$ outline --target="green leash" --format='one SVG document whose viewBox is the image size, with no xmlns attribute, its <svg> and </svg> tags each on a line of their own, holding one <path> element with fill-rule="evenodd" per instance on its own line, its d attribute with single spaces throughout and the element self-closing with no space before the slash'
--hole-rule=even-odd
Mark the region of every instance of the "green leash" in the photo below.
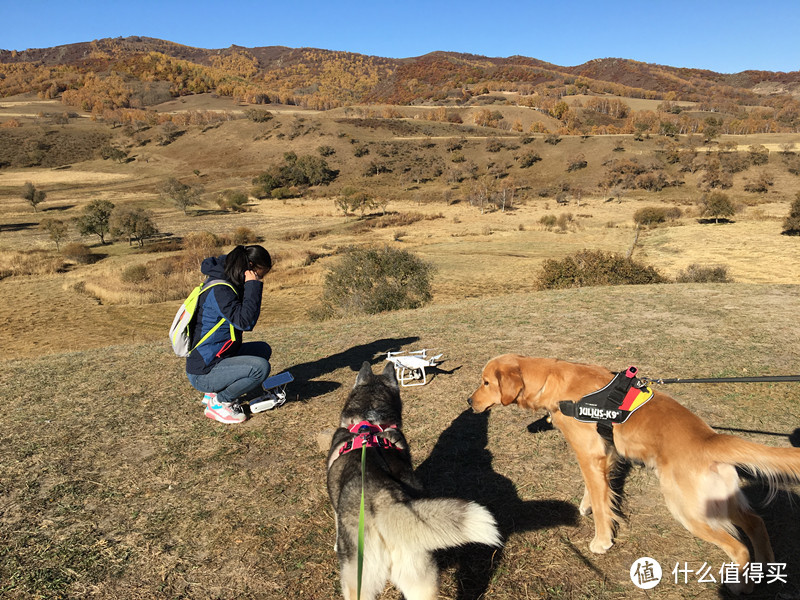
<svg viewBox="0 0 800 600">
<path fill-rule="evenodd" d="M 362 446 L 361 469 L 362 484 L 359 517 L 358 544 L 357 573 L 357 600 L 361 598 L 362 577 L 363 569 L 364 547 L 365 517 L 365 497 L 364 490 L 365 474 L 366 452 L 366 443 Z"/>
</svg>

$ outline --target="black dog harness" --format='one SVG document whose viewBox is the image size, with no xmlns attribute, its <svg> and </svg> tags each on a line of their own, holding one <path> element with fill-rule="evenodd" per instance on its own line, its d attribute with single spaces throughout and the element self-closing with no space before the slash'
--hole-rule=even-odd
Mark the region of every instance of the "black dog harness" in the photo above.
<svg viewBox="0 0 800 600">
<path fill-rule="evenodd" d="M 572 417 L 581 422 L 596 423 L 598 433 L 613 446 L 613 425 L 623 423 L 628 419 L 630 415 L 653 397 L 653 392 L 647 385 L 636 377 L 639 370 L 631 365 L 627 371 L 618 373 L 606 386 L 597 391 L 587 395 L 577 402 L 569 401 L 561 401 L 558 406 L 563 415 Z"/>
</svg>

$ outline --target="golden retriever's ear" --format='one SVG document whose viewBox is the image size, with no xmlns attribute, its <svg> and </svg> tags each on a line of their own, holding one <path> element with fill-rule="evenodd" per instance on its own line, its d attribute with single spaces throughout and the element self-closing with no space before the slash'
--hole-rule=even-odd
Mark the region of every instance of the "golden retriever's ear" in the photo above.
<svg viewBox="0 0 800 600">
<path fill-rule="evenodd" d="M 501 395 L 501 405 L 508 405 L 515 402 L 522 391 L 524 386 L 519 365 L 508 366 L 510 365 L 499 366 L 496 372 L 497 380 Z"/>
</svg>

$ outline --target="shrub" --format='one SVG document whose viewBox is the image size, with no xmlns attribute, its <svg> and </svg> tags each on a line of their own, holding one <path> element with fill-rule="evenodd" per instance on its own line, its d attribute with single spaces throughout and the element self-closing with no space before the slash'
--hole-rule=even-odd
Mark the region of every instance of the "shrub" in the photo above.
<svg viewBox="0 0 800 600">
<path fill-rule="evenodd" d="M 769 159 L 769 150 L 765 146 L 758 144 L 754 144 L 749 147 L 748 152 L 750 160 L 753 165 L 762 165 L 768 163 Z"/>
<path fill-rule="evenodd" d="M 769 187 L 773 185 L 774 181 L 771 175 L 765 173 L 761 173 L 752 180 L 747 182 L 744 186 L 745 191 L 753 193 L 765 193 L 769 191 Z"/>
<path fill-rule="evenodd" d="M 328 145 L 322 145 L 317 148 L 318 153 L 323 157 L 331 156 L 331 155 L 335 154 L 335 149 Z"/>
<path fill-rule="evenodd" d="M 582 250 L 561 260 L 551 259 L 545 261 L 537 278 L 538 288 L 543 289 L 559 289 L 609 285 L 635 285 L 661 283 L 668 281 L 657 270 L 650 266 L 644 265 L 618 254 L 596 250 Z"/>
<path fill-rule="evenodd" d="M 218 237 L 211 232 L 204 231 L 200 232 L 193 232 L 186 235 L 183 241 L 183 245 L 187 256 L 187 260 L 197 262 L 197 264 L 205 258 L 218 252 L 222 244 Z"/>
<path fill-rule="evenodd" d="M 782 233 L 786 235 L 800 235 L 800 192 L 798 192 L 790 207 L 790 211 L 783 224 L 783 229 Z"/>
<path fill-rule="evenodd" d="M 245 116 L 249 119 L 254 122 L 261 123 L 267 122 L 275 116 L 271 112 L 264 110 L 252 108 L 245 111 Z"/>
<path fill-rule="evenodd" d="M 380 248 L 351 248 L 346 251 L 338 264 L 330 268 L 325 277 L 321 307 L 311 312 L 314 318 L 327 318 L 362 313 L 371 314 L 393 310 L 418 308 L 432 300 L 431 282 L 434 266 L 410 252 L 386 247 Z"/>
<path fill-rule="evenodd" d="M 639 225 L 646 226 L 665 222 L 667 218 L 667 210 L 665 207 L 649 206 L 648 207 L 644 207 L 636 211 L 633 216 L 633 221 Z"/>
<path fill-rule="evenodd" d="M 727 266 L 705 266 L 697 264 L 691 264 L 685 270 L 680 272 L 676 277 L 676 283 L 729 283 L 733 281 L 729 276 Z"/>
<path fill-rule="evenodd" d="M 554 146 L 561 142 L 561 138 L 559 135 L 552 133 L 554 134 L 549 134 L 545 137 L 544 142 Z"/>
<path fill-rule="evenodd" d="M 800 156 L 792 154 L 784 156 L 784 162 L 789 173 L 796 175 L 800 175 Z"/>
<path fill-rule="evenodd" d="M 574 222 L 574 216 L 570 213 L 563 213 L 558 216 L 556 223 L 561 231 L 566 232 L 570 224 Z"/>
<path fill-rule="evenodd" d="M 234 212 L 246 212 L 246 205 L 249 199 L 247 194 L 243 192 L 234 190 L 226 190 L 219 195 L 217 199 L 217 203 L 222 210 Z"/>
<path fill-rule="evenodd" d="M 159 253 L 179 251 L 184 247 L 180 239 L 170 239 L 168 240 L 163 240 L 152 243 L 140 249 L 140 252 L 145 253 Z"/>
<path fill-rule="evenodd" d="M 121 163 L 125 162 L 128 158 L 129 153 L 125 150 L 109 144 L 107 144 L 100 148 L 99 153 L 103 160 L 112 160 Z"/>
<path fill-rule="evenodd" d="M 527 168 L 542 160 L 540 156 L 537 152 L 531 151 L 524 154 L 520 157 L 520 168 Z"/>
<path fill-rule="evenodd" d="M 546 214 L 541 217 L 539 222 L 548 230 L 552 229 L 557 223 L 557 217 L 552 214 Z"/>
<path fill-rule="evenodd" d="M 294 198 L 300 197 L 302 195 L 300 190 L 294 186 L 290 186 L 288 187 L 281 187 L 273 189 L 270 193 L 270 197 L 274 199 L 285 200 L 285 199 Z"/>
<path fill-rule="evenodd" d="M 94 261 L 94 257 L 89 247 L 85 244 L 77 242 L 66 245 L 63 251 L 63 254 L 66 258 L 74 261 L 80 264 L 88 264 Z"/>
<path fill-rule="evenodd" d="M 250 228 L 241 226 L 234 231 L 231 239 L 234 245 L 244 245 L 257 243 L 260 239 Z"/>
<path fill-rule="evenodd" d="M 582 169 L 587 167 L 588 163 L 585 158 L 584 154 L 578 154 L 568 160 L 567 171 L 570 172 Z"/>
<path fill-rule="evenodd" d="M 277 187 L 297 187 L 302 188 L 319 185 L 327 185 L 337 178 L 339 172 L 328 167 L 327 163 L 323 158 L 310 155 L 298 156 L 293 152 L 286 152 L 284 156 L 284 165 L 274 165 L 253 179 L 254 189 L 253 194 L 257 197 L 266 197 Z"/>
<path fill-rule="evenodd" d="M 133 265 L 124 268 L 120 277 L 123 283 L 139 284 L 145 282 L 149 277 L 147 266 L 143 264 Z"/>
<path fill-rule="evenodd" d="M 502 142 L 496 138 L 492 137 L 487 139 L 486 144 L 486 151 L 493 153 L 498 152 L 504 148 L 504 146 Z"/>
</svg>

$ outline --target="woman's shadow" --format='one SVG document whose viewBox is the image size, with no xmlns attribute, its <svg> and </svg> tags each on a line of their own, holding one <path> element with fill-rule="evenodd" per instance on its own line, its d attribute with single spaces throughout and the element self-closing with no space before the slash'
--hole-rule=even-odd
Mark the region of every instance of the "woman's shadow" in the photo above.
<svg viewBox="0 0 800 600">
<path fill-rule="evenodd" d="M 428 493 L 435 497 L 454 497 L 477 502 L 487 507 L 496 519 L 504 543 L 513 532 L 529 531 L 564 524 L 575 524 L 578 518 L 577 509 L 571 504 L 560 501 L 522 501 L 512 481 L 492 469 L 492 453 L 487 449 L 489 412 L 477 414 L 468 409 L 457 417 L 440 436 L 431 454 L 415 471 Z M 477 600 L 485 593 L 502 554 L 500 550 L 481 545 L 471 545 L 438 553 L 437 557 L 442 568 L 457 567 L 458 600 Z"/>
</svg>

